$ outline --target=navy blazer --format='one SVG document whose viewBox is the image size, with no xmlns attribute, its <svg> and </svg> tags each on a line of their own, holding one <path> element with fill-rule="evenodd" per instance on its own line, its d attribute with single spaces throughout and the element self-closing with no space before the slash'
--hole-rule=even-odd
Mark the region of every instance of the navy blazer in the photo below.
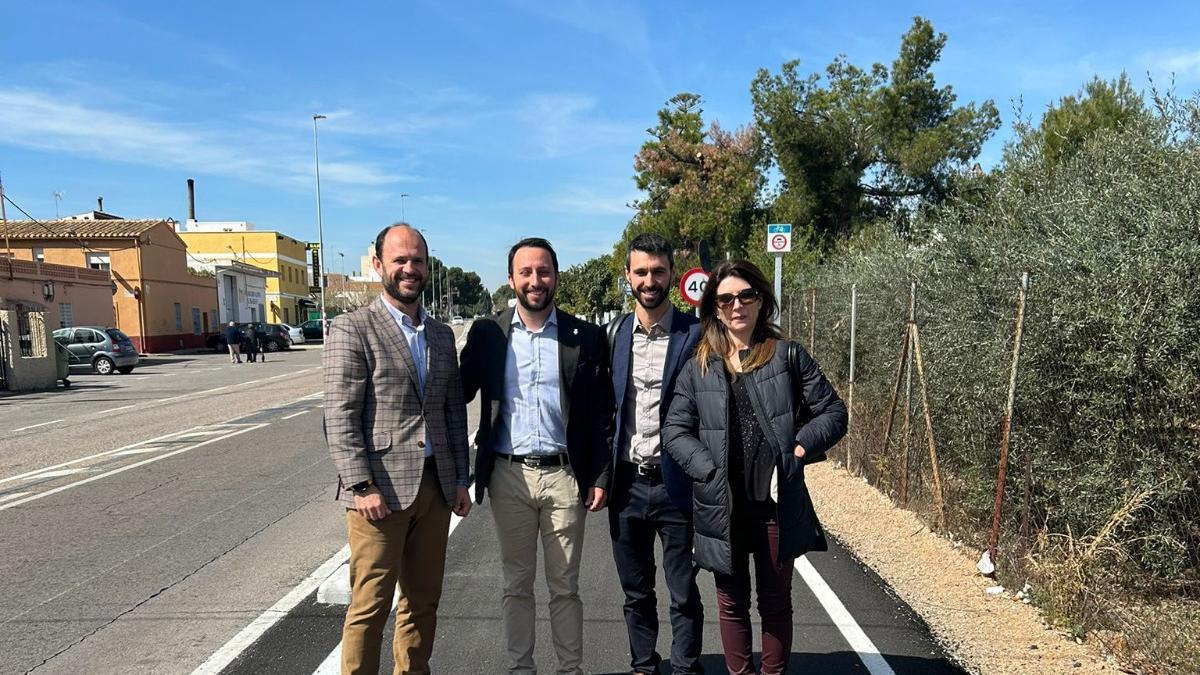
<svg viewBox="0 0 1200 675">
<path fill-rule="evenodd" d="M 632 339 L 635 316 L 631 313 L 620 317 L 612 347 L 612 378 L 615 401 L 615 421 L 613 437 L 612 460 L 614 469 L 626 456 L 627 450 L 623 432 L 625 392 L 630 380 Z M 672 307 L 673 315 L 661 393 L 660 422 L 664 424 L 678 375 L 692 355 L 700 336 L 700 325 L 697 318 Z M 692 513 L 692 481 L 674 459 L 665 451 L 660 452 L 663 480 L 672 501 L 683 513 Z"/>
</svg>

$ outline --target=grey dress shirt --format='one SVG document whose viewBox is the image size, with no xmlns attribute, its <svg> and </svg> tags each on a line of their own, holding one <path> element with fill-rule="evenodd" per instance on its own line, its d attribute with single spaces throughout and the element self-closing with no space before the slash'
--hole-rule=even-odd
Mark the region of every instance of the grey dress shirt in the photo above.
<svg viewBox="0 0 1200 675">
<path fill-rule="evenodd" d="M 638 464 L 656 464 L 660 463 L 661 443 L 660 435 L 661 423 L 660 413 L 663 381 L 669 346 L 673 312 L 668 310 L 661 319 L 646 330 L 634 315 L 629 379 L 624 395 L 622 432 L 624 436 L 626 452 L 623 459 Z"/>
</svg>

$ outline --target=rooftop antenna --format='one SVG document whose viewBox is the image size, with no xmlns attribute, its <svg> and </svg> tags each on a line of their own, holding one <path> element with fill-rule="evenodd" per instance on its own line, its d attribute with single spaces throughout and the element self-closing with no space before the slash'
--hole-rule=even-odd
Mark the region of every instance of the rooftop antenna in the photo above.
<svg viewBox="0 0 1200 675">
<path fill-rule="evenodd" d="M 60 219 L 60 215 L 59 206 L 60 200 L 66 195 L 61 191 L 54 191 L 53 196 L 55 203 L 56 216 L 56 220 Z"/>
</svg>

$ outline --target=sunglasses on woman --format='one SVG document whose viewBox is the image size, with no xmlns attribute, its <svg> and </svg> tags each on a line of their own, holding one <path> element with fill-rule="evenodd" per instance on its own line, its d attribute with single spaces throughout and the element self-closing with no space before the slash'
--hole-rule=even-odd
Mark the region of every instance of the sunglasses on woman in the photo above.
<svg viewBox="0 0 1200 675">
<path fill-rule="evenodd" d="M 755 289 L 751 288 L 747 288 L 735 293 L 724 293 L 716 295 L 716 302 L 717 306 L 723 309 L 731 307 L 735 299 L 741 302 L 743 306 L 751 305 L 760 299 L 760 293 Z"/>
</svg>

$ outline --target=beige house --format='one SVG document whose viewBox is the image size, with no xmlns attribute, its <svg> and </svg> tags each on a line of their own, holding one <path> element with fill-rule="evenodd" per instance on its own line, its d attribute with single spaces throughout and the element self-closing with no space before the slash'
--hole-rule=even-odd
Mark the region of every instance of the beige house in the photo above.
<svg viewBox="0 0 1200 675">
<path fill-rule="evenodd" d="M 8 243 L 16 259 L 85 268 L 109 273 L 116 289 L 107 301 L 114 310 L 114 325 L 128 335 L 141 352 L 158 352 L 205 346 L 205 334 L 217 330 L 218 303 L 215 277 L 189 271 L 187 247 L 175 232 L 173 220 L 165 219 L 125 219 L 98 210 L 61 220 L 49 221 L 8 221 L 7 226 Z"/>
</svg>

